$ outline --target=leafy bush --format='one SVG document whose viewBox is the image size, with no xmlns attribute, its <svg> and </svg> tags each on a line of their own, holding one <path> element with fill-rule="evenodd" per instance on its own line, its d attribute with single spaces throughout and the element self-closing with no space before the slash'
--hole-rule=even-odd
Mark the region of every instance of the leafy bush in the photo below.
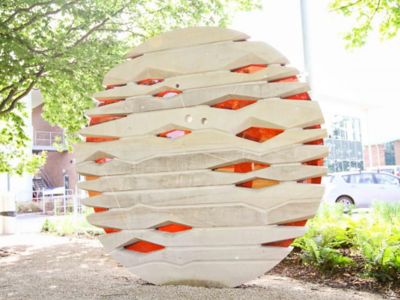
<svg viewBox="0 0 400 300">
<path fill-rule="evenodd" d="M 357 262 L 365 275 L 375 278 L 380 281 L 395 281 L 400 280 L 400 204 L 391 204 L 377 203 L 369 213 L 355 213 L 351 210 L 346 213 L 343 206 L 334 205 L 334 206 L 323 205 L 316 216 L 306 224 L 309 228 L 304 236 L 295 240 L 292 245 L 300 250 L 300 255 L 304 263 L 313 265 L 324 272 L 333 271 L 352 266 L 356 263 L 353 258 L 357 258 Z"/>
<path fill-rule="evenodd" d="M 41 212 L 42 210 L 38 205 L 37 203 L 31 202 L 18 202 L 17 205 L 17 213 L 32 213 Z"/>
<path fill-rule="evenodd" d="M 90 237 L 98 235 L 103 233 L 102 229 L 95 227 L 88 223 L 85 215 L 68 215 L 62 216 L 54 217 L 50 219 L 46 219 L 42 227 L 42 232 L 53 233 L 62 236 L 74 235 Z"/>
<path fill-rule="evenodd" d="M 301 257 L 305 263 L 317 266 L 323 271 L 334 271 L 339 268 L 353 264 L 353 260 L 350 258 L 343 255 L 338 249 L 344 248 L 348 248 L 352 246 L 352 235 L 347 226 L 347 221 L 343 206 L 335 206 L 331 207 L 323 205 L 316 216 L 306 224 L 309 228 L 304 236 L 295 240 L 292 245 L 292 246 L 300 248 L 302 250 Z"/>
<path fill-rule="evenodd" d="M 381 281 L 391 281 L 400 280 L 400 204 L 385 204 L 379 203 L 374 206 L 374 209 L 368 221 L 364 219 L 359 226 L 355 228 L 355 243 L 357 248 L 365 260 L 365 272 Z"/>
</svg>

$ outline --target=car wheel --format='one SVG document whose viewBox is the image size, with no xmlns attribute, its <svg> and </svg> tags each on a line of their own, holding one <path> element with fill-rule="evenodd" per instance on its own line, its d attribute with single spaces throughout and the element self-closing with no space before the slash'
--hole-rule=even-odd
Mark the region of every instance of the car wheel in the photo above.
<svg viewBox="0 0 400 300">
<path fill-rule="evenodd" d="M 347 207 L 354 206 L 354 201 L 351 197 L 347 196 L 341 196 L 337 198 L 336 203 L 340 203 L 341 204 L 347 208 Z"/>
</svg>

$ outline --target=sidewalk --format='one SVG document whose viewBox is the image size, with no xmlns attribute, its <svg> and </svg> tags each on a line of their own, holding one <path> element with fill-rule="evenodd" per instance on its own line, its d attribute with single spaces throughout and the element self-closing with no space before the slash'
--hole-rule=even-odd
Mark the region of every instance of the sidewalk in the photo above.
<svg viewBox="0 0 400 300">
<path fill-rule="evenodd" d="M 225 288 L 221 289 L 181 286 L 154 286 L 143 281 L 123 268 L 105 253 L 97 240 L 78 239 L 31 233 L 6 236 L 0 236 L 0 299 L 145 299 L 214 299 L 252 299 L 321 299 L 325 300 L 336 299 L 384 299 L 378 295 L 349 290 L 337 289 L 315 284 L 306 283 L 284 277 L 266 275 L 238 288 Z"/>
<path fill-rule="evenodd" d="M 51 216 L 44 215 L 40 213 L 27 213 L 25 214 L 18 214 L 16 218 L 16 232 L 19 233 L 39 233 L 41 230 L 42 226 L 46 219 L 47 218 L 53 218 L 55 217 Z"/>
</svg>

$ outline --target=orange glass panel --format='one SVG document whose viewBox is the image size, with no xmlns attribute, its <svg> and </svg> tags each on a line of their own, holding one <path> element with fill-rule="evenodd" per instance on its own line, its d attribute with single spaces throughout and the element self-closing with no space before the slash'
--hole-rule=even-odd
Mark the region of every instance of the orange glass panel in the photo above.
<svg viewBox="0 0 400 300">
<path fill-rule="evenodd" d="M 124 101 L 124 99 L 104 99 L 100 100 L 96 100 L 100 103 L 99 104 L 98 106 L 103 106 L 108 105 L 110 104 Z"/>
<path fill-rule="evenodd" d="M 309 178 L 301 180 L 296 181 L 299 183 L 308 184 L 321 184 L 322 178 L 323 177 L 317 177 L 313 178 Z"/>
<path fill-rule="evenodd" d="M 230 99 L 223 102 L 212 105 L 212 107 L 216 108 L 225 109 L 237 110 L 244 107 L 252 104 L 256 102 L 256 100 L 252 100 L 234 99 Z"/>
<path fill-rule="evenodd" d="M 174 129 L 161 133 L 160 132 L 157 136 L 161 137 L 174 139 L 191 133 L 191 131 L 189 130 L 184 130 Z"/>
<path fill-rule="evenodd" d="M 267 187 L 279 184 L 279 181 L 274 180 L 270 180 L 261 178 L 258 178 L 244 182 L 236 184 L 236 186 L 241 187 L 247 188 L 251 188 L 258 189 Z"/>
<path fill-rule="evenodd" d="M 92 180 L 98 179 L 99 177 L 100 176 L 86 175 L 85 178 L 87 181 Z"/>
<path fill-rule="evenodd" d="M 309 178 L 302 180 L 297 181 L 298 183 L 309 184 L 321 184 L 322 178 L 320 177 L 316 177 L 314 178 Z"/>
<path fill-rule="evenodd" d="M 307 92 L 305 92 L 303 93 L 296 94 L 288 97 L 283 98 L 285 99 L 294 100 L 311 100 L 311 98 Z"/>
<path fill-rule="evenodd" d="M 298 181 L 298 183 L 311 184 L 321 184 L 322 178 L 323 177 L 316 177 L 314 178 L 309 178 L 302 180 Z M 322 159 L 317 159 L 305 162 L 302 164 L 308 165 L 319 166 L 323 166 L 324 164 L 324 159 L 320 158 Z"/>
<path fill-rule="evenodd" d="M 304 145 L 323 145 L 323 139 L 319 139 L 314 141 L 304 143 Z"/>
<path fill-rule="evenodd" d="M 166 90 L 161 92 L 160 92 L 154 95 L 156 97 L 163 97 L 165 98 L 172 97 L 174 96 L 182 93 L 182 91 L 178 90 Z"/>
<path fill-rule="evenodd" d="M 255 162 L 241 162 L 243 163 L 239 163 L 232 165 L 226 166 L 213 169 L 215 171 L 228 172 L 241 173 L 245 173 L 269 167 L 269 165 Z"/>
<path fill-rule="evenodd" d="M 121 229 L 109 228 L 103 228 L 103 229 L 107 234 L 119 232 L 121 231 Z"/>
<path fill-rule="evenodd" d="M 117 140 L 120 138 L 112 137 L 86 137 L 86 142 L 104 142 Z"/>
<path fill-rule="evenodd" d="M 320 129 L 321 127 L 322 126 L 318 124 L 317 125 L 309 126 L 302 129 L 308 130 L 313 129 Z"/>
<path fill-rule="evenodd" d="M 108 85 L 106 86 L 106 90 L 112 89 L 116 87 L 119 87 L 126 86 L 126 84 L 115 84 L 113 85 Z"/>
<path fill-rule="evenodd" d="M 104 157 L 100 158 L 99 158 L 95 160 L 95 163 L 99 164 L 103 164 L 108 162 L 112 160 L 112 158 Z"/>
<path fill-rule="evenodd" d="M 290 222 L 283 224 L 278 224 L 281 226 L 305 226 L 308 220 L 301 220 L 299 221 Z"/>
<path fill-rule="evenodd" d="M 263 142 L 274 137 L 275 136 L 283 132 L 285 130 L 280 129 L 266 128 L 255 127 L 251 127 L 237 134 L 238 137 L 240 137 L 251 140 L 259 142 Z"/>
<path fill-rule="evenodd" d="M 192 229 L 192 227 L 190 226 L 185 225 L 181 224 L 177 224 L 173 223 L 175 224 L 170 224 L 162 226 L 155 228 L 160 231 L 173 233 L 178 232 L 184 231 Z"/>
<path fill-rule="evenodd" d="M 266 246 L 279 247 L 289 247 L 292 243 L 294 239 L 289 239 L 287 240 L 278 241 L 274 242 L 266 243 L 262 244 L 262 246 Z"/>
<path fill-rule="evenodd" d="M 101 115 L 99 116 L 94 116 L 90 118 L 90 122 L 89 125 L 92 125 L 104 123 L 109 121 L 118 119 L 126 117 L 126 115 Z"/>
<path fill-rule="evenodd" d="M 256 72 L 261 70 L 267 68 L 267 65 L 265 64 L 252 64 L 245 66 L 231 70 L 232 72 L 241 73 L 245 73 L 247 74 Z"/>
<path fill-rule="evenodd" d="M 95 191 L 88 191 L 89 197 L 93 197 L 96 196 L 103 194 L 101 192 Z"/>
<path fill-rule="evenodd" d="M 149 85 L 147 86 L 153 85 L 160 82 L 164 81 L 164 79 L 158 78 L 148 78 L 141 80 L 137 82 L 137 84 L 142 85 Z"/>
<path fill-rule="evenodd" d="M 270 81 L 271 83 L 286 82 L 298 82 L 298 80 L 297 76 L 291 76 L 289 77 L 283 78 L 271 81 Z"/>
<path fill-rule="evenodd" d="M 144 253 L 147 253 L 164 249 L 165 247 L 161 245 L 160 245 L 145 241 L 139 241 L 132 244 L 123 247 L 128 250 L 133 251 Z"/>
<path fill-rule="evenodd" d="M 106 211 L 110 210 L 108 208 L 100 207 L 93 207 L 94 211 L 97 213 Z"/>
<path fill-rule="evenodd" d="M 302 163 L 306 165 L 319 166 L 323 166 L 324 162 L 324 159 L 316 159 L 314 160 L 309 161 Z"/>
</svg>

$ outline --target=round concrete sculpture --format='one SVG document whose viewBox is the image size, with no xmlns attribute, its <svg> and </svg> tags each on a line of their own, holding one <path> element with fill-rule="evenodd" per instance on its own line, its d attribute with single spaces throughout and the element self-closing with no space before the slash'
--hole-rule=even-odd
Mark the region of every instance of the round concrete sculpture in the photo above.
<svg viewBox="0 0 400 300">
<path fill-rule="evenodd" d="M 321 165 L 328 149 L 321 144 L 326 131 L 320 128 L 323 118 L 318 103 L 310 101 L 307 84 L 298 81 L 296 69 L 287 66 L 288 60 L 280 53 L 264 42 L 246 41 L 249 37 L 243 33 L 223 28 L 202 27 L 183 29 L 165 33 L 150 39 L 128 53 L 127 60 L 110 70 L 105 76 L 104 83 L 107 89 L 93 95 L 99 105 L 86 113 L 91 119 L 89 126 L 81 131 L 87 142 L 78 145 L 76 151 L 77 169 L 87 180 L 80 183 L 80 188 L 89 191 L 90 198 L 84 200 L 85 205 L 94 207 L 95 213 L 88 217 L 89 223 L 104 228 L 106 233 L 99 238 L 105 248 L 114 258 L 131 271 L 145 280 L 157 284 L 183 284 L 213 286 L 235 286 L 260 276 L 285 258 L 291 250 L 290 244 L 294 238 L 303 235 L 305 221 L 314 215 L 324 192 L 319 180 L 327 170 Z"/>
</svg>

